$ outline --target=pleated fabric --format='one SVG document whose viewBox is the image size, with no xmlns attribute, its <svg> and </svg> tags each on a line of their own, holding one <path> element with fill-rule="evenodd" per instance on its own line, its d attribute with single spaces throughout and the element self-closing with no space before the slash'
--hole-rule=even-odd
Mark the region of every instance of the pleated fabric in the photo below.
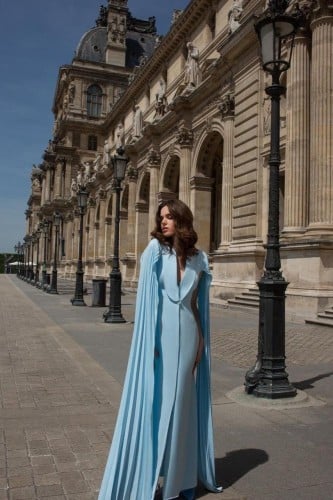
<svg viewBox="0 0 333 500">
<path fill-rule="evenodd" d="M 98 500 L 153 500 L 158 479 L 163 467 L 170 461 L 168 433 L 178 426 L 176 409 L 173 402 L 166 397 L 163 391 L 163 371 L 159 366 L 159 359 L 155 357 L 156 350 L 161 349 L 161 285 L 159 278 L 164 250 L 157 240 L 153 238 L 142 255 L 137 297 L 134 329 L 128 364 L 118 416 Z M 209 293 L 210 277 L 207 258 L 204 252 L 193 258 L 196 267 L 186 265 L 182 286 L 178 286 L 173 263 L 166 274 L 165 293 L 165 300 L 170 301 L 171 307 L 179 308 L 188 295 L 199 266 L 204 272 L 199 284 L 198 304 L 205 344 L 205 349 L 196 375 L 196 406 L 197 418 L 193 419 L 198 435 L 193 438 L 197 443 L 197 470 L 195 474 L 208 489 L 215 492 L 222 490 L 216 486 L 215 479 L 210 383 L 209 320 Z M 180 317 L 171 313 L 169 328 L 173 329 L 173 320 Z M 195 484 L 186 484 L 186 476 L 183 489 L 191 488 Z M 172 491 L 172 479 L 169 478 L 169 491 Z M 162 498 L 166 499 L 169 492 L 165 491 Z M 171 399 L 176 397 L 171 394 Z"/>
</svg>

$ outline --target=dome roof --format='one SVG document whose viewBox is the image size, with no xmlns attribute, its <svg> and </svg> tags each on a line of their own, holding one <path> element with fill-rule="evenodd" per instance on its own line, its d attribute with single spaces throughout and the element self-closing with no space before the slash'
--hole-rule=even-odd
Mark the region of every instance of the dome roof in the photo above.
<svg viewBox="0 0 333 500">
<path fill-rule="evenodd" d="M 81 60 L 100 63 L 106 63 L 107 32 L 107 28 L 98 26 L 91 29 L 82 36 L 75 52 L 75 58 Z"/>
</svg>

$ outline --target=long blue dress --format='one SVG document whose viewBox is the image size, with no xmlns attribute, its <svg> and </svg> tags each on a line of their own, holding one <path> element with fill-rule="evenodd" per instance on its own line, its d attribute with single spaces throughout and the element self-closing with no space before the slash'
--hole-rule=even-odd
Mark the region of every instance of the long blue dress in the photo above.
<svg viewBox="0 0 333 500">
<path fill-rule="evenodd" d="M 210 276 L 207 257 L 202 251 L 187 260 L 184 275 L 179 285 L 177 281 L 177 264 L 176 255 L 160 245 L 154 238 L 149 244 L 142 256 L 137 298 L 134 331 L 122 397 L 112 443 L 98 499 L 103 500 L 153 500 L 159 475 L 164 477 L 163 500 L 177 497 L 180 491 L 195 487 L 198 479 L 211 491 L 222 491 L 216 486 L 215 477 L 211 407 L 209 337 L 209 294 Z M 198 289 L 198 306 L 205 347 L 196 375 L 192 373 L 198 345 L 198 330 L 191 304 L 192 295 Z"/>
</svg>

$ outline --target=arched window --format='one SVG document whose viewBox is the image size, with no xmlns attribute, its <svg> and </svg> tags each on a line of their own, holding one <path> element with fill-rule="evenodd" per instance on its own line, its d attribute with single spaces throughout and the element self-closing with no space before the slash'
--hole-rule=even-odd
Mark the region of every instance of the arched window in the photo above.
<svg viewBox="0 0 333 500">
<path fill-rule="evenodd" d="M 87 113 L 89 117 L 100 117 L 101 113 L 102 101 L 102 90 L 99 86 L 94 84 L 90 86 L 87 90 Z"/>
</svg>

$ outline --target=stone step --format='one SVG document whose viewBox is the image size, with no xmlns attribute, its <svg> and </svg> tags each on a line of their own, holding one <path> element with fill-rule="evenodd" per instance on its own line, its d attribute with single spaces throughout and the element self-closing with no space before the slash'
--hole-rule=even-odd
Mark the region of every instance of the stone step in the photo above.
<svg viewBox="0 0 333 500">
<path fill-rule="evenodd" d="M 333 309 L 325 309 L 324 313 L 320 313 L 322 314 L 326 314 L 325 315 L 330 317 L 333 318 Z"/>
<path fill-rule="evenodd" d="M 317 316 L 317 318 L 309 319 L 305 319 L 305 323 L 309 324 L 313 324 L 323 326 L 328 326 L 333 328 L 333 318 L 323 317 L 324 318 L 319 317 L 319 313 Z"/>
<path fill-rule="evenodd" d="M 259 300 L 248 299 L 240 296 L 228 300 L 228 305 L 233 306 L 231 307 L 237 306 L 242 307 L 246 307 L 254 309 L 258 309 L 259 305 Z"/>
</svg>

